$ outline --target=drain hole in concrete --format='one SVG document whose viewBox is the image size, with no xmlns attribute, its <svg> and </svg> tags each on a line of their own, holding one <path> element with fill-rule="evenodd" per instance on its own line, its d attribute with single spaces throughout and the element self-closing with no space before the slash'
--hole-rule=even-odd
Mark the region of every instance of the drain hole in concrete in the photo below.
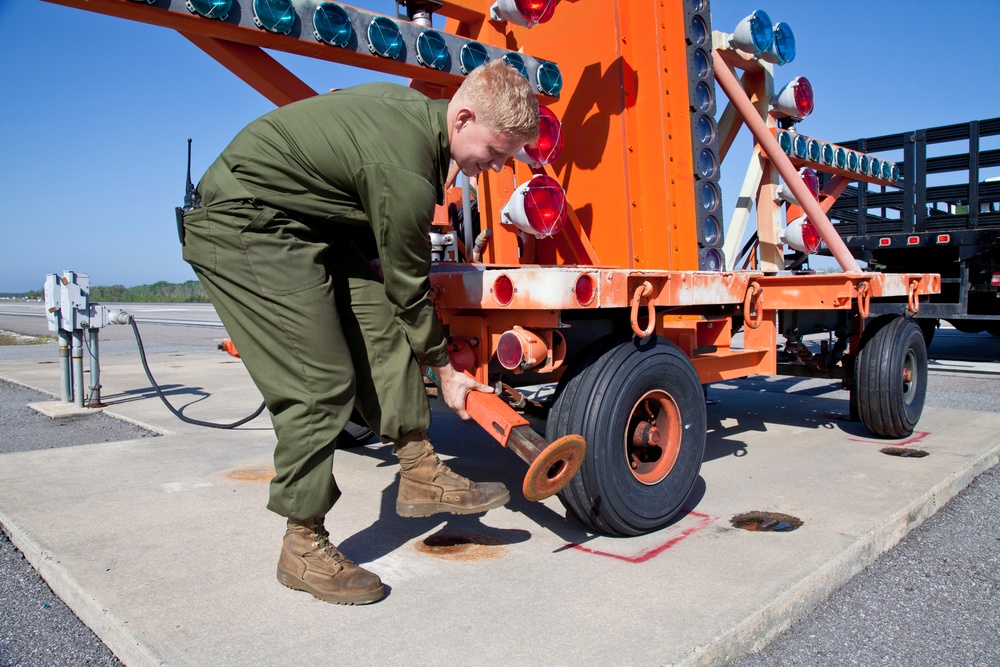
<svg viewBox="0 0 1000 667">
<path fill-rule="evenodd" d="M 929 453 L 923 450 L 913 448 L 901 447 L 887 447 L 880 450 L 881 453 L 893 456 L 916 458 L 921 458 L 929 455 Z"/>
<path fill-rule="evenodd" d="M 753 511 L 736 515 L 729 521 L 734 527 L 755 532 L 788 532 L 796 529 L 803 524 L 801 520 L 790 515 L 772 512 Z"/>
<path fill-rule="evenodd" d="M 505 552 L 502 541 L 496 538 L 472 533 L 439 533 L 428 537 L 416 545 L 417 550 L 430 555 L 450 560 L 482 560 L 501 557 Z"/>
</svg>

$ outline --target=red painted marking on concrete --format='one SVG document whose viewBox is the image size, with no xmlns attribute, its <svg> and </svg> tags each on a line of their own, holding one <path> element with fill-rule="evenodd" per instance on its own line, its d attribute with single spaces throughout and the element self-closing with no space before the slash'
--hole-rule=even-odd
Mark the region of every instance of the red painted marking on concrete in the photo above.
<svg viewBox="0 0 1000 667">
<path fill-rule="evenodd" d="M 918 432 L 914 431 L 908 439 L 900 441 L 890 442 L 883 440 L 873 440 L 849 438 L 850 441 L 875 444 L 879 444 L 884 446 L 901 447 L 921 441 L 931 433 L 927 432 Z"/>
<path fill-rule="evenodd" d="M 684 517 L 694 517 L 698 520 L 697 524 L 684 529 L 681 533 L 662 544 L 639 552 L 631 556 L 621 555 L 588 548 L 578 544 L 570 543 L 565 546 L 594 555 L 613 558 L 632 563 L 643 563 L 657 556 L 691 535 L 707 527 L 718 519 L 716 517 L 691 511 Z"/>
</svg>

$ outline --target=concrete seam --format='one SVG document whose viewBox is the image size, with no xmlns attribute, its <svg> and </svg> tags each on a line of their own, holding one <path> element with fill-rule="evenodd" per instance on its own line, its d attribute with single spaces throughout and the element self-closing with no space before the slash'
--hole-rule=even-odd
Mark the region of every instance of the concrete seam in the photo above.
<svg viewBox="0 0 1000 667">
<path fill-rule="evenodd" d="M 127 623 L 93 597 L 87 594 L 85 590 L 55 558 L 51 552 L 45 550 L 0 508 L 0 528 L 52 590 L 84 624 L 88 626 L 107 647 L 126 665 L 151 665 L 162 667 L 168 664 L 153 648 L 138 638 L 130 629 Z"/>
<path fill-rule="evenodd" d="M 967 466 L 933 487 L 882 525 L 862 536 L 856 542 L 765 608 L 740 622 L 731 630 L 714 638 L 711 642 L 700 647 L 675 665 L 686 667 L 707 667 L 727 664 L 753 651 L 760 650 L 795 622 L 805 617 L 855 576 L 875 562 L 879 556 L 899 543 L 903 537 L 942 507 L 981 474 L 1000 463 L 1000 441 L 992 449 L 976 458 Z"/>
</svg>

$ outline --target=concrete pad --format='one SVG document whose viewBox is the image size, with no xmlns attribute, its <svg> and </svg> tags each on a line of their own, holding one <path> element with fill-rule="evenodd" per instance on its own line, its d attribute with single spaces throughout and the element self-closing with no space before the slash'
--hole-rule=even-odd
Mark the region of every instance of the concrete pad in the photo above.
<svg viewBox="0 0 1000 667">
<path fill-rule="evenodd" d="M 84 417 L 101 412 L 100 408 L 79 407 L 72 403 L 64 403 L 61 401 L 46 401 L 42 402 L 28 403 L 28 407 L 45 416 L 55 419 L 67 419 Z"/>
<path fill-rule="evenodd" d="M 687 513 L 656 534 L 626 539 L 591 535 L 553 499 L 533 504 L 516 493 L 508 506 L 479 517 L 401 519 L 394 512 L 396 468 L 390 447 L 374 446 L 338 452 L 336 466 L 344 497 L 327 519 L 333 538 L 355 560 L 381 575 L 390 589 L 385 601 L 362 607 L 336 607 L 281 587 L 273 575 L 284 521 L 265 510 L 273 437 L 263 416 L 234 432 L 205 429 L 178 422 L 150 392 L 137 362 L 112 357 L 101 367 L 108 413 L 156 429 L 163 437 L 0 456 L 0 523 L 56 592 L 128 665 L 283 664 L 319 660 L 350 664 L 647 664 L 718 665 L 763 644 L 823 599 L 1000 458 L 1000 415 L 928 408 L 908 444 L 931 453 L 922 459 L 886 456 L 862 427 L 830 416 L 848 411 L 845 394 L 777 393 L 713 386 L 706 459 Z M 260 400 L 241 367 L 211 354 L 153 356 L 154 375 L 189 416 L 225 422 L 251 412 Z M 431 437 L 458 471 L 478 479 L 499 479 L 518 490 L 526 466 L 473 425 L 436 415 Z M 805 525 L 789 533 L 752 533 L 732 528 L 730 517 L 751 510 L 778 511 L 801 518 Z M 58 371 L 27 362 L 2 362 L 0 376 L 34 387 L 58 387 Z M 427 545 L 451 535 L 473 542 L 455 547 Z"/>
</svg>

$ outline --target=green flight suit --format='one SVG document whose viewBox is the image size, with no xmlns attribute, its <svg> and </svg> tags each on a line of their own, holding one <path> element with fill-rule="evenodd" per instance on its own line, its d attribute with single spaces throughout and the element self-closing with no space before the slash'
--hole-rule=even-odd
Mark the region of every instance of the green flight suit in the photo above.
<svg viewBox="0 0 1000 667">
<path fill-rule="evenodd" d="M 300 519 L 324 516 L 341 495 L 332 473 L 336 440 L 355 406 L 384 442 L 428 427 L 431 420 L 419 365 L 444 365 L 449 358 L 429 293 L 430 242 L 428 234 L 435 204 L 441 203 L 450 157 L 445 101 L 433 101 L 406 87 L 390 84 L 369 84 L 311 98 L 275 110 L 245 127 L 209 168 L 198 187 L 204 205 L 184 215 L 184 259 L 192 265 L 268 406 L 277 438 L 268 508 L 283 516 Z M 384 275 L 384 284 L 351 240 L 360 236 L 374 242 Z"/>
</svg>

